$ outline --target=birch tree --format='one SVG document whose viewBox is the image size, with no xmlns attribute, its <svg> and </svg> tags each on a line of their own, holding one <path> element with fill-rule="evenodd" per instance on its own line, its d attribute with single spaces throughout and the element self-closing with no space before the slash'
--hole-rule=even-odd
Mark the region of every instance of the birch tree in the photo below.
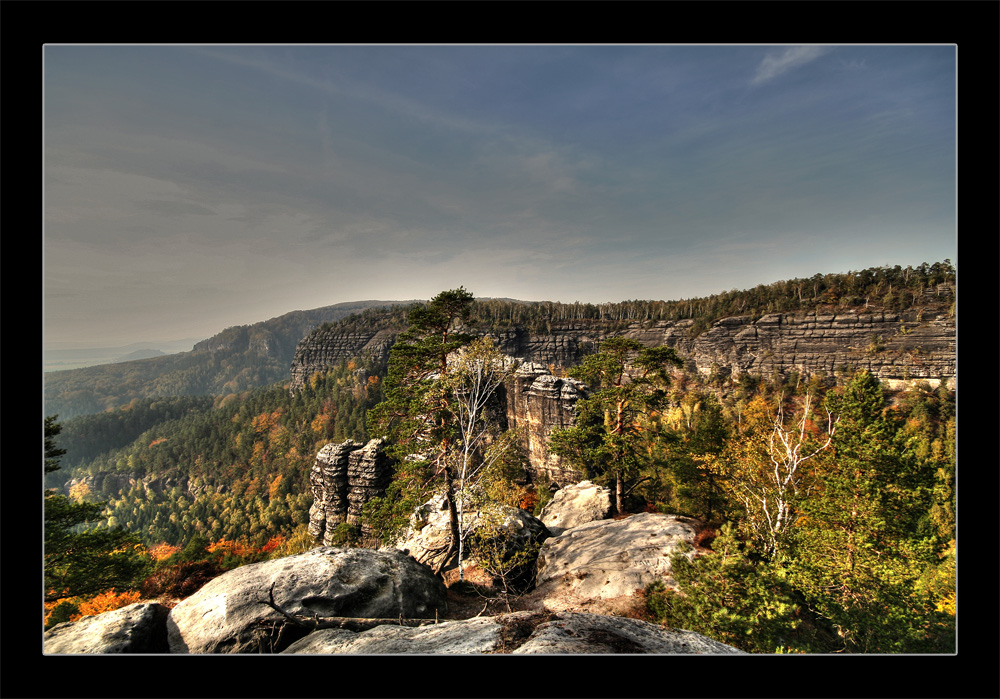
<svg viewBox="0 0 1000 699">
<path fill-rule="evenodd" d="M 511 449 L 516 447 L 516 435 L 512 430 L 499 435 L 500 416 L 491 414 L 490 406 L 495 406 L 497 393 L 516 368 L 516 363 L 510 360 L 496 349 L 492 340 L 486 336 L 457 352 L 450 366 L 446 387 L 456 430 L 451 446 L 451 455 L 455 477 L 455 500 L 457 508 L 457 555 L 460 581 L 465 579 L 463 561 L 465 542 L 471 530 L 465 523 L 465 506 L 480 493 L 483 481 Z"/>
<path fill-rule="evenodd" d="M 780 553 L 788 530 L 794 522 L 796 503 L 803 494 L 807 478 L 802 465 L 830 447 L 838 422 L 830 411 L 826 411 L 824 428 L 818 429 L 813 422 L 813 395 L 807 392 L 798 419 L 788 420 L 780 397 L 776 408 L 772 408 L 762 396 L 755 397 L 748 405 L 737 437 L 731 441 L 722 457 L 724 486 L 730 496 L 742 505 L 746 515 L 741 524 L 753 538 L 766 558 L 773 558 Z"/>
</svg>

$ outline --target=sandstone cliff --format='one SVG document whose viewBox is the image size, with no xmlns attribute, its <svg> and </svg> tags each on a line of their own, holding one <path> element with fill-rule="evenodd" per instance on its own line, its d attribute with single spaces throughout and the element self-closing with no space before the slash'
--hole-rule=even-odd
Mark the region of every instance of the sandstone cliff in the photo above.
<svg viewBox="0 0 1000 699">
<path fill-rule="evenodd" d="M 512 357 L 546 366 L 564 368 L 578 364 L 584 355 L 595 351 L 602 340 L 615 336 L 633 337 L 648 346 L 673 346 L 692 368 L 703 374 L 719 373 L 736 376 L 745 373 L 767 376 L 795 371 L 803 375 L 821 372 L 831 375 L 843 368 L 868 370 L 891 386 L 909 379 L 954 383 L 956 372 L 956 324 L 954 315 L 924 308 L 897 312 L 848 311 L 841 313 L 769 314 L 762 317 L 740 316 L 718 320 L 705 332 L 691 338 L 692 320 L 620 323 L 594 321 L 551 322 L 545 332 L 533 333 L 519 329 L 482 333 L 493 337 L 501 351 Z M 333 328 L 308 336 L 300 342 L 291 366 L 293 386 L 300 386 L 312 373 L 329 370 L 342 360 L 367 354 L 385 359 L 398 331 L 389 329 L 342 333 Z"/>
<path fill-rule="evenodd" d="M 525 438 L 523 444 L 529 460 L 529 472 L 532 480 L 536 482 L 543 473 L 553 483 L 563 486 L 578 482 L 584 475 L 565 465 L 560 458 L 550 452 L 548 448 L 548 437 L 553 431 L 570 427 L 575 423 L 575 402 L 585 394 L 585 385 L 573 379 L 553 376 L 546 367 L 529 362 L 523 364 L 506 384 L 503 397 L 509 427 L 525 429 Z"/>
</svg>

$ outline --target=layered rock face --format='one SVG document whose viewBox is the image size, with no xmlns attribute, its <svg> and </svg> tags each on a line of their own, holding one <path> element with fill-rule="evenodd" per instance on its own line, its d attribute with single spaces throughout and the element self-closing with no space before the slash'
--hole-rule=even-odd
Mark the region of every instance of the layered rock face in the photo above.
<svg viewBox="0 0 1000 699">
<path fill-rule="evenodd" d="M 329 546 L 332 542 L 333 531 L 337 525 L 345 522 L 352 525 L 362 524 L 362 536 L 369 534 L 361 520 L 361 512 L 364 504 L 375 497 L 381 496 L 391 481 L 393 470 L 392 462 L 384 452 L 385 439 L 376 439 L 365 445 L 349 440 L 339 444 L 328 444 L 319 451 L 310 475 L 310 482 L 314 500 L 310 509 L 309 532 L 315 539 Z"/>
<path fill-rule="evenodd" d="M 543 366 L 528 362 L 521 366 L 506 386 L 506 413 L 509 426 L 526 428 L 525 444 L 530 464 L 531 477 L 534 482 L 543 474 L 552 482 L 561 486 L 580 481 L 581 474 L 564 464 L 560 458 L 548 450 L 548 438 L 553 431 L 570 427 L 575 423 L 575 404 L 585 393 L 585 385 L 575 379 L 555 377 Z"/>
<path fill-rule="evenodd" d="M 831 376 L 843 370 L 867 369 L 891 388 L 901 388 L 907 381 L 926 380 L 933 386 L 943 382 L 954 388 L 956 377 L 956 325 L 954 316 L 921 307 L 899 313 L 851 311 L 843 313 L 768 314 L 758 319 L 742 316 L 722 319 L 696 337 L 689 336 L 693 320 L 650 322 L 612 325 L 598 321 L 553 322 L 547 332 L 533 334 L 521 328 L 490 334 L 502 352 L 522 362 L 521 368 L 505 388 L 505 410 L 508 426 L 527 428 L 526 445 L 533 479 L 543 474 L 560 487 L 580 480 L 582 476 L 548 451 L 548 437 L 551 431 L 574 425 L 574 404 L 587 390 L 580 382 L 552 375 L 549 369 L 572 367 L 609 337 L 620 336 L 636 339 L 646 346 L 673 346 L 688 365 L 704 375 L 787 375 L 792 372 L 805 376 L 822 372 Z M 293 385 L 299 385 L 315 372 L 330 370 L 342 360 L 367 354 L 386 358 L 397 331 L 385 330 L 348 334 L 330 330 L 314 333 L 301 342 L 292 365 Z"/>
<path fill-rule="evenodd" d="M 676 337 L 671 344 L 683 356 L 693 359 L 699 372 L 707 374 L 716 371 L 737 375 L 747 373 L 768 376 L 775 372 L 785 375 L 793 371 L 808 375 L 822 372 L 831 375 L 845 367 L 849 370 L 866 369 L 892 387 L 899 387 L 904 381 L 916 379 L 928 380 L 933 384 L 943 381 L 953 386 L 956 373 L 956 326 L 954 317 L 941 314 L 926 317 L 915 310 L 899 313 L 791 314 L 769 314 L 755 321 L 746 316 L 722 319 L 706 332 L 693 339 Z M 661 329 L 665 338 L 672 329 L 665 327 Z M 645 338 L 658 333 L 646 331 Z"/>
<path fill-rule="evenodd" d="M 672 346 L 701 373 L 748 374 L 826 373 L 831 375 L 842 367 L 866 369 L 890 385 L 914 378 L 953 383 L 956 373 L 956 317 L 925 308 L 908 310 L 899 313 L 852 311 L 842 313 L 768 314 L 755 321 L 749 316 L 726 317 L 696 337 L 690 337 L 691 320 L 629 323 L 626 327 L 598 321 L 552 322 L 550 331 L 534 335 L 521 328 L 490 334 L 503 354 L 540 365 L 564 368 L 576 365 L 610 336 L 635 338 L 647 346 Z M 300 343 L 292 364 L 293 387 L 301 385 L 313 372 L 330 370 L 342 360 L 368 354 L 386 358 L 397 333 L 387 330 L 347 334 L 330 330 L 311 334 Z"/>
<path fill-rule="evenodd" d="M 399 331 L 388 329 L 346 333 L 332 329 L 323 331 L 315 331 L 304 338 L 298 344 L 290 369 L 293 387 L 301 387 L 314 373 L 329 371 L 338 365 L 340 361 L 365 356 L 370 356 L 380 361 L 388 358 L 389 352 L 396 339 Z"/>
</svg>

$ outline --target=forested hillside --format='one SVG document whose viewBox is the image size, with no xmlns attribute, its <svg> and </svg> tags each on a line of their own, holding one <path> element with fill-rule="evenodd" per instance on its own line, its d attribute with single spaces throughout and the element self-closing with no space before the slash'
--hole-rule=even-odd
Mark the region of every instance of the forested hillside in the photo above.
<svg viewBox="0 0 1000 699">
<path fill-rule="evenodd" d="M 196 345 L 192 351 L 147 359 L 46 373 L 44 377 L 44 396 L 46 413 L 66 419 L 124 406 L 137 399 L 216 395 L 222 397 L 268 385 L 287 379 L 291 360 L 299 340 L 319 324 L 337 320 L 367 308 L 395 304 L 387 301 L 359 301 L 333 305 L 308 311 L 294 311 L 272 319 L 249 325 L 231 327 Z"/>
<path fill-rule="evenodd" d="M 58 481 L 50 476 L 49 487 L 66 484 L 73 499 L 107 501 L 108 523 L 138 533 L 149 543 L 181 544 L 198 532 L 214 538 L 240 539 L 257 542 L 279 535 L 291 535 L 296 526 L 306 522 L 311 497 L 307 475 L 319 448 L 329 441 L 365 437 L 364 418 L 366 409 L 381 399 L 379 367 L 346 361 L 336 372 L 314 378 L 306 388 L 293 395 L 282 385 L 251 391 L 213 403 L 210 399 L 189 399 L 146 403 L 94 416 L 83 416 L 64 422 L 61 441 L 67 451 Z M 139 426 L 143 417 L 155 414 L 172 416 L 148 427 L 128 443 L 90 457 L 102 435 L 113 434 L 119 425 L 128 424 L 134 411 Z"/>
</svg>

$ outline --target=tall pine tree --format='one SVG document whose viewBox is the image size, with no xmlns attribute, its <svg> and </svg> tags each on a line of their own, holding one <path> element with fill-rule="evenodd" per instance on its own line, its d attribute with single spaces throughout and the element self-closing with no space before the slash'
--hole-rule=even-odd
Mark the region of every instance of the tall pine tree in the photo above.
<svg viewBox="0 0 1000 699">
<path fill-rule="evenodd" d="M 800 504 L 800 517 L 796 531 L 791 579 L 809 601 L 810 607 L 830 624 L 842 641 L 844 651 L 866 653 L 941 651 L 944 620 L 916 593 L 915 584 L 931 556 L 930 543 L 918 534 L 918 525 L 932 484 L 897 437 L 898 425 L 885 409 L 885 400 L 878 379 L 865 370 L 854 375 L 841 392 L 831 392 L 827 397 L 829 410 L 840 418 L 831 449 L 817 464 L 813 491 Z"/>
<path fill-rule="evenodd" d="M 408 316 L 409 327 L 392 348 L 384 388 L 385 400 L 368 412 L 368 430 L 371 437 L 387 437 L 390 441 L 389 451 L 399 464 L 394 480 L 383 498 L 377 498 L 366 506 L 365 517 L 383 540 L 390 538 L 401 530 L 416 506 L 424 502 L 434 481 L 442 480 L 450 515 L 452 536 L 449 551 L 442 559 L 439 569 L 448 563 L 457 553 L 460 531 L 455 495 L 455 477 L 448 456 L 449 446 L 455 435 L 454 418 L 444 380 L 448 373 L 448 356 L 475 339 L 475 335 L 458 332 L 458 326 L 470 317 L 473 295 L 462 287 L 438 294 L 427 304 L 412 308 Z"/>
</svg>

